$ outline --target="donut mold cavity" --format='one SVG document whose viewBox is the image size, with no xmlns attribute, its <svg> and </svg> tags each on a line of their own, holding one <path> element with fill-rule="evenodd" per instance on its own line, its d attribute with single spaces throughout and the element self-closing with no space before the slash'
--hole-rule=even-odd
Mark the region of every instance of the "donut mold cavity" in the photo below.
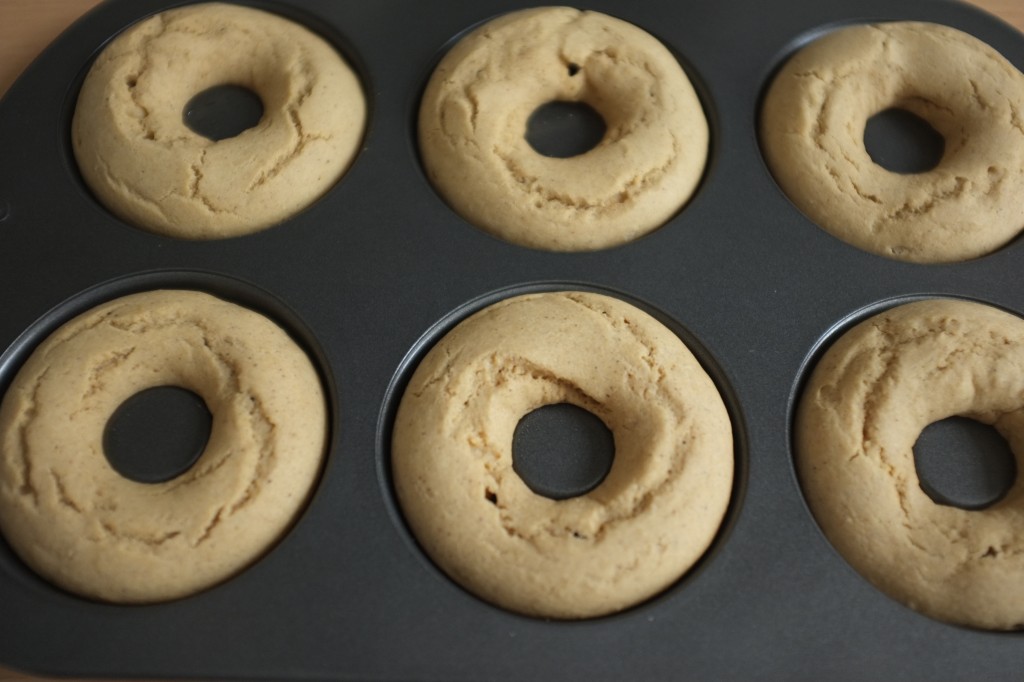
<svg viewBox="0 0 1024 682">
<path fill-rule="evenodd" d="M 452 208 L 474 225 L 513 244 L 553 251 L 590 251 L 627 243 L 663 225 L 688 201 L 700 181 L 707 161 L 709 134 L 707 121 L 694 88 L 672 53 L 650 34 L 624 21 L 602 14 L 558 6 L 515 11 L 486 23 L 457 42 L 437 66 L 425 90 L 419 113 L 419 147 L 427 176 Z M 582 102 L 593 108 L 606 121 L 605 137 L 591 150 L 571 158 L 552 158 L 537 153 L 525 138 L 527 120 L 538 107 L 553 101 Z"/>
<path fill-rule="evenodd" d="M 841 28 L 809 44 L 786 62 L 767 90 L 761 113 L 760 134 L 763 153 L 774 177 L 793 203 L 820 227 L 849 244 L 878 255 L 911 262 L 936 263 L 967 260 L 983 256 L 1004 246 L 1024 228 L 1024 76 L 995 50 L 967 33 L 942 25 L 920 22 L 894 22 Z M 868 118 L 891 107 L 907 110 L 928 122 L 945 140 L 945 153 L 935 169 L 915 174 L 894 173 L 874 163 L 862 140 Z"/>
<path fill-rule="evenodd" d="M 984 304 L 952 299 L 933 299 L 898 306 L 868 319 L 842 335 L 817 363 L 799 402 L 795 423 L 795 458 L 804 494 L 819 525 L 842 556 L 877 587 L 905 604 L 937 619 L 986 629 L 1018 629 L 1024 622 L 1024 596 L 1018 586 L 1024 566 L 1024 485 L 1019 477 L 1005 497 L 981 511 L 936 504 L 921 487 L 915 468 L 913 446 L 926 425 L 949 417 L 962 415 L 993 426 L 1008 442 L 1020 469 L 1024 447 L 1024 319 Z"/>
<path fill-rule="evenodd" d="M 252 233 L 280 223 L 313 203 L 336 183 L 352 163 L 362 138 L 366 115 L 365 98 L 357 76 L 328 42 L 296 23 L 261 10 L 219 3 L 205 3 L 162 12 L 129 27 L 103 50 L 88 72 L 77 101 L 72 124 L 72 147 L 81 175 L 98 200 L 119 218 L 148 231 L 188 239 L 216 239 Z M 215 141 L 193 132 L 184 122 L 183 109 L 194 95 L 220 85 L 242 86 L 257 94 L 263 104 L 264 116 L 255 126 L 231 138 Z"/>
<path fill-rule="evenodd" d="M 247 567 L 283 536 L 303 508 L 318 477 L 325 454 L 328 425 L 326 402 L 318 375 L 305 353 L 275 323 L 252 311 L 199 292 L 166 290 L 129 295 L 100 305 L 65 324 L 39 345 L 19 370 L 0 407 L 0 531 L 25 562 L 45 578 L 71 592 L 93 599 L 122 603 L 150 603 L 183 597 L 213 586 Z M 164 483 L 139 483 L 118 475 L 103 454 L 105 424 L 124 401 L 143 390 L 159 386 L 175 386 L 191 390 L 204 400 L 214 420 L 204 452 L 188 471 Z"/>
<path fill-rule="evenodd" d="M 396 495 L 409 526 L 429 556 L 454 580 L 475 594 L 504 608 L 539 617 L 584 618 L 616 612 L 656 595 L 679 579 L 705 552 L 717 534 L 730 500 L 735 465 L 730 417 L 713 382 L 679 338 L 646 313 L 618 299 L 593 293 L 552 292 L 517 296 L 489 306 L 459 324 L 428 352 L 411 378 L 396 414 L 392 442 L 392 471 Z M 616 456 L 604 482 L 584 495 L 557 501 L 534 493 L 512 469 L 512 435 L 520 419 L 536 408 L 555 403 L 571 403 L 600 417 L 614 435 Z"/>
</svg>

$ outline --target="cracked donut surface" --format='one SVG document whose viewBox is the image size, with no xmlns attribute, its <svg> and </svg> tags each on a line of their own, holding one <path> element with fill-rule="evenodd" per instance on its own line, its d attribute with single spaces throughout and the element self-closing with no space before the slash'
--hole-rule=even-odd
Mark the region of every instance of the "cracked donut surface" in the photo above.
<svg viewBox="0 0 1024 682">
<path fill-rule="evenodd" d="M 459 324 L 430 350 L 415 371 L 398 408 L 392 439 L 392 474 L 397 497 L 408 524 L 424 549 L 450 577 L 477 595 L 507 609 L 539 617 L 586 618 L 619 611 L 655 595 L 674 583 L 703 555 L 717 533 L 730 500 L 734 465 L 731 423 L 715 384 L 679 338 L 649 315 L 620 300 L 592 293 L 558 292 L 514 297 L 488 307 Z M 513 433 L 520 419 L 536 408 L 567 402 L 597 415 L 614 434 L 615 452 L 612 468 L 601 484 L 584 495 L 558 501 L 534 493 L 512 468 Z"/>
<path fill-rule="evenodd" d="M 846 242 L 870 252 L 895 259 L 925 263 L 962 261 L 982 256 L 1003 246 L 1024 229 L 1024 75 L 995 50 L 972 36 L 947 26 L 918 22 L 897 22 L 844 28 L 820 38 L 798 52 L 782 68 L 767 91 L 761 114 L 760 135 L 764 155 L 776 180 L 795 205 L 823 229 Z M 906 110 L 928 122 L 945 140 L 945 152 L 936 167 L 923 173 L 898 174 L 875 164 L 864 145 L 864 131 L 869 117 L 891 108 Z"/>
<path fill-rule="evenodd" d="M 1024 595 L 1019 588 L 1024 565 L 1024 488 L 1019 477 L 1004 498 L 979 511 L 937 504 L 922 489 L 915 468 L 913 446 L 926 425 L 953 416 L 968 417 L 993 426 L 1007 441 L 1021 471 L 1024 452 L 1024 319 L 983 304 L 959 300 L 935 299 L 902 305 L 872 317 L 841 336 L 817 364 L 801 397 L 795 423 L 795 455 L 800 481 L 811 510 L 831 542 L 850 564 L 884 592 L 931 617 L 980 628 L 1013 629 L 1024 627 Z"/>
<path fill-rule="evenodd" d="M 120 298 L 94 308 L 57 329 L 33 353 L 18 372 L 0 407 L 0 530 L 15 551 L 42 576 L 69 591 L 94 599 L 127 603 L 155 602 L 185 596 L 216 584 L 249 565 L 282 536 L 304 506 L 320 470 L 326 444 L 327 411 L 319 378 L 307 356 L 280 328 L 262 315 L 202 293 L 190 291 L 154 291 Z M 123 402 L 144 389 L 176 385 L 202 397 L 213 418 L 209 441 L 196 463 L 183 474 L 163 483 L 139 483 L 118 475 L 105 457 L 103 440 L 106 423 Z"/>
<path fill-rule="evenodd" d="M 207 3 L 162 12 L 131 26 L 104 48 L 90 69 L 77 100 L 72 126 L 73 151 L 83 178 L 98 199 L 113 213 L 135 226 L 151 231 L 187 239 L 216 239 L 255 232 L 281 222 L 313 203 L 337 182 L 351 164 L 361 142 L 367 109 L 360 83 L 350 67 L 326 41 L 296 23 L 263 11 L 229 4 Z M 244 87 L 260 97 L 264 115 L 256 125 L 231 138 L 214 141 L 191 130 L 184 121 L 184 107 L 197 94 L 223 84 Z"/>
<path fill-rule="evenodd" d="M 419 115 L 419 142 L 422 161 L 432 183 L 453 209 L 476 226 L 507 241 L 534 248 L 558 251 L 589 251 L 629 242 L 663 225 L 687 202 L 701 179 L 708 153 L 708 125 L 696 93 L 676 59 L 658 40 L 637 27 L 606 15 L 561 7 L 546 7 L 513 12 L 484 24 L 454 45 L 435 69 L 422 99 Z M 527 121 L 537 108 L 552 101 L 583 102 L 603 117 L 607 132 L 595 148 L 569 159 L 541 156 L 526 140 Z"/>
</svg>

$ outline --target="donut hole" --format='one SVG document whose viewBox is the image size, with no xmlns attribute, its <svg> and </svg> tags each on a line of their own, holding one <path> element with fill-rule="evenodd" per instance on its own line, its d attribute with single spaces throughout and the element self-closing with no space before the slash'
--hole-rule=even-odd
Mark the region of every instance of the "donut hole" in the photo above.
<svg viewBox="0 0 1024 682">
<path fill-rule="evenodd" d="M 103 434 L 103 449 L 108 462 L 117 473 L 130 480 L 141 483 L 160 483 L 174 479 L 188 471 L 196 462 L 206 447 L 211 432 L 212 416 L 203 399 L 192 391 L 174 386 L 160 386 L 141 391 L 130 397 L 120 405 L 108 421 Z"/>
<path fill-rule="evenodd" d="M 541 155 L 554 158 L 569 158 L 581 155 L 596 147 L 604 137 L 607 129 L 606 121 L 594 108 L 584 102 L 555 100 L 541 105 L 529 116 L 525 137 L 530 146 Z M 572 69 L 574 65 L 569 65 L 569 75 L 574 75 Z"/>
<path fill-rule="evenodd" d="M 993 427 L 966 417 L 951 417 L 932 424 L 925 428 L 913 447 L 915 466 L 922 490 L 937 504 L 971 510 L 984 509 L 1001 500 L 1014 484 L 1017 476 L 1016 460 L 1008 444 Z"/>
<path fill-rule="evenodd" d="M 600 485 L 610 472 L 615 455 L 614 436 L 602 420 L 587 410 L 568 403 L 559 403 L 543 406 L 528 413 L 517 423 L 513 437 L 513 470 L 534 493 L 551 499 L 562 500 L 584 495 Z M 493 503 L 497 503 L 496 493 L 488 490 L 487 497 Z"/>
<path fill-rule="evenodd" d="M 870 117 L 865 125 L 864 142 L 866 150 L 874 163 L 891 172 L 902 174 L 917 174 L 931 171 L 939 165 L 945 153 L 945 139 L 927 120 L 904 108 L 890 107 Z"/>
<path fill-rule="evenodd" d="M 264 104 L 258 94 L 243 86 L 231 84 L 225 84 L 208 88 L 198 93 L 189 100 L 183 111 L 183 121 L 188 128 L 197 134 L 214 141 L 218 141 L 235 137 L 247 130 L 256 126 L 262 119 L 264 112 Z"/>
</svg>

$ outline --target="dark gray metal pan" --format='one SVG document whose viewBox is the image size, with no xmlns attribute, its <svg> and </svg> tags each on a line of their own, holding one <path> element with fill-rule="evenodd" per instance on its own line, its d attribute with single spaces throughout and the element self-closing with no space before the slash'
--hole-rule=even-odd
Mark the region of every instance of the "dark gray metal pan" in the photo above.
<svg viewBox="0 0 1024 682">
<path fill-rule="evenodd" d="M 825 234 L 797 211 L 776 186 L 759 153 L 756 129 L 758 101 L 774 69 L 799 43 L 838 24 L 899 19 L 936 20 L 975 34 L 1024 69 L 1024 35 L 969 6 L 938 0 L 727 0 L 701 3 L 596 1 L 588 7 L 631 21 L 653 33 L 681 57 L 704 100 L 713 138 L 707 175 L 691 203 L 663 228 L 632 244 L 591 254 L 552 254 L 512 246 L 481 233 L 454 214 L 432 190 L 418 162 L 413 128 L 418 97 L 437 58 L 457 35 L 486 18 L 525 5 L 505 0 L 358 3 L 305 0 L 256 4 L 307 24 L 339 45 L 360 71 L 371 106 L 363 149 L 345 178 L 318 203 L 283 225 L 249 237 L 194 244 L 144 233 L 120 222 L 94 201 L 77 175 L 69 144 L 69 123 L 78 87 L 89 63 L 111 36 L 141 17 L 172 5 L 161 0 L 115 1 L 101 5 L 66 32 L 29 68 L 0 104 L 0 205 L 10 208 L 0 224 L 0 389 L 6 388 L 27 352 L 58 324 L 103 299 L 160 285 L 203 288 L 280 319 L 317 358 L 332 397 L 332 436 L 324 475 L 307 510 L 287 537 L 251 568 L 213 589 L 177 602 L 131 607 L 94 603 L 65 593 L 35 576 L 0 542 L 0 662 L 35 672 L 97 676 L 406 680 L 621 679 L 1020 679 L 1024 648 L 1021 635 L 983 632 L 936 622 L 893 601 L 859 577 L 829 545 L 803 502 L 792 462 L 789 434 L 792 405 L 808 361 L 832 331 L 867 308 L 917 295 L 963 295 L 1024 313 L 1024 247 L 1018 241 L 990 256 L 966 263 L 929 266 L 898 263 L 861 252 Z M 659 597 L 618 615 L 582 622 L 548 622 L 515 615 L 478 600 L 450 581 L 424 557 L 404 525 L 390 489 L 387 448 L 392 414 L 411 365 L 440 332 L 472 310 L 503 295 L 549 287 L 582 287 L 618 293 L 657 312 L 701 349 L 701 357 L 727 396 L 736 430 L 738 479 L 725 529 L 700 565 Z"/>
</svg>

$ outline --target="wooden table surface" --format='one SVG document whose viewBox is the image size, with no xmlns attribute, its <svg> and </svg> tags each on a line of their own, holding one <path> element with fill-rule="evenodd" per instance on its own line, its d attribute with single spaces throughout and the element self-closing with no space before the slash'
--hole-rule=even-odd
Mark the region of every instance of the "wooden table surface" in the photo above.
<svg viewBox="0 0 1024 682">
<path fill-rule="evenodd" d="M 5 92 L 24 69 L 61 31 L 92 7 L 98 4 L 99 0 L 0 0 L 0 97 Z M 973 3 L 999 16 L 1024 32 L 1024 0 L 969 0 Z M 23 675 L 0 667 L 0 680 L 39 680 L 44 679 Z M 16 614 L 7 614 L 0 611 L 0 618 L 16 618 Z"/>
</svg>

